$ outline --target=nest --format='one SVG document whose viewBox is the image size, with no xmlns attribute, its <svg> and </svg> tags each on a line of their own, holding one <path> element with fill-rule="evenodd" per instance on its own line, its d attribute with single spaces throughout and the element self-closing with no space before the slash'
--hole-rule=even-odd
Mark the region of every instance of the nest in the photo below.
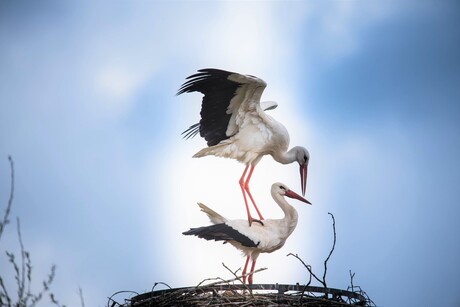
<svg viewBox="0 0 460 307">
<path fill-rule="evenodd" d="M 234 284 L 223 284 L 221 285 L 216 285 L 180 288 L 174 288 L 152 291 L 132 297 L 125 306 L 134 307 L 161 306 L 309 306 L 314 307 L 345 306 L 375 306 L 363 291 L 352 291 L 321 287 L 301 285 L 271 284 L 256 284 L 252 285 Z"/>
</svg>

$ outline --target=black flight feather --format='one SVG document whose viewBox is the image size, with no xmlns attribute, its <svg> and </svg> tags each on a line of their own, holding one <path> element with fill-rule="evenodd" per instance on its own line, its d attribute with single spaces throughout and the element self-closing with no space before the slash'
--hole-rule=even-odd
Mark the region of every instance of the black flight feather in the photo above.
<svg viewBox="0 0 460 307">
<path fill-rule="evenodd" d="M 233 228 L 224 223 L 209 226 L 205 226 L 196 228 L 192 228 L 188 231 L 182 233 L 185 235 L 194 235 L 207 240 L 224 241 L 234 240 L 240 243 L 244 246 L 249 247 L 257 247 L 258 245 L 249 238 L 239 232 Z"/>
<path fill-rule="evenodd" d="M 201 118 L 200 122 L 192 126 L 183 132 L 185 138 L 190 138 L 195 136 L 199 129 L 200 134 L 207 142 L 207 146 L 213 146 L 230 137 L 225 134 L 232 114 L 227 114 L 227 109 L 238 88 L 242 85 L 227 78 L 234 72 L 215 69 L 201 69 L 195 74 L 188 77 L 186 82 L 181 86 L 177 93 L 179 95 L 184 93 L 197 92 L 204 94 L 201 110 L 200 114 Z"/>
</svg>

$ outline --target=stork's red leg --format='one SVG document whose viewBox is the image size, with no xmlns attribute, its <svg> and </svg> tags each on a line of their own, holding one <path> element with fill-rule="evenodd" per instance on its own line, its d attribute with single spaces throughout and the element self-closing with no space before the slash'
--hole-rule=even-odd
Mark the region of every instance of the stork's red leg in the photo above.
<svg viewBox="0 0 460 307">
<path fill-rule="evenodd" d="M 249 208 L 245 191 L 245 183 L 244 178 L 249 167 L 249 164 L 247 164 L 245 169 L 239 181 L 240 186 L 242 191 L 247 212 L 249 224 L 250 226 L 252 223 L 252 217 L 250 213 L 250 209 Z M 252 196 L 251 197 L 252 199 Z"/>
<path fill-rule="evenodd" d="M 244 186 L 244 188 L 250 198 L 253 205 L 256 211 L 259 216 L 260 220 L 264 220 L 264 219 L 259 210 L 253 198 L 249 188 L 249 182 L 255 167 L 253 164 L 250 169 L 249 173 L 246 179 Z M 245 171 L 246 173 L 246 170 Z"/>
<path fill-rule="evenodd" d="M 246 280 L 247 276 L 245 276 L 247 271 L 247 267 L 249 262 L 249 258 L 250 258 L 248 255 L 247 257 L 244 268 L 242 273 L 243 277 L 243 284 L 246 284 Z"/>
<path fill-rule="evenodd" d="M 256 260 L 257 259 L 253 260 L 251 268 L 250 274 L 248 278 L 248 284 L 251 285 L 253 284 L 253 275 L 255 268 Z"/>
</svg>

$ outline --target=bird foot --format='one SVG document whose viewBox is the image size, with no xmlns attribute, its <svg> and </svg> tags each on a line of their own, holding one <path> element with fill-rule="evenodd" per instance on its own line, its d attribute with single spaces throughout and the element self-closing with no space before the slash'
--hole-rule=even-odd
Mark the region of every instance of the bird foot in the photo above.
<svg viewBox="0 0 460 307">
<path fill-rule="evenodd" d="M 260 220 L 251 218 L 249 221 L 249 226 L 252 226 L 252 222 L 256 222 L 262 224 L 260 225 L 264 226 L 264 223 Z"/>
</svg>

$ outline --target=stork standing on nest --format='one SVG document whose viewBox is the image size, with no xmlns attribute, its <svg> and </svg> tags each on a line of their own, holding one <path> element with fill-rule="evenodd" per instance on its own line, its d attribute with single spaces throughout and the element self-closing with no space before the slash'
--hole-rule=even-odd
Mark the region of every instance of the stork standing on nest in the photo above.
<svg viewBox="0 0 460 307">
<path fill-rule="evenodd" d="M 278 163 L 287 164 L 298 161 L 300 168 L 302 195 L 306 193 L 307 173 L 310 154 L 305 148 L 297 146 L 288 151 L 289 141 L 289 134 L 284 126 L 268 115 L 263 111 L 276 108 L 277 104 L 273 102 L 260 102 L 261 96 L 266 86 L 264 81 L 254 76 L 241 74 L 217 69 L 200 69 L 197 74 L 191 75 L 178 91 L 177 95 L 192 92 L 200 92 L 204 95 L 202 102 L 200 122 L 190 127 L 183 133 L 185 138 L 190 138 L 199 133 L 207 142 L 208 147 L 204 148 L 192 157 L 200 157 L 211 155 L 235 159 L 247 165 L 239 181 L 243 195 L 250 226 L 253 220 L 248 204 L 246 194 L 248 195 L 260 219 L 264 219 L 255 202 L 249 187 L 249 183 L 255 167 L 264 155 L 270 154 Z"/>
<path fill-rule="evenodd" d="M 270 253 L 279 249 L 284 245 L 287 239 L 295 229 L 298 219 L 297 211 L 285 200 L 285 196 L 297 199 L 306 203 L 311 204 L 309 201 L 292 191 L 285 185 L 281 183 L 274 183 L 271 188 L 271 194 L 273 198 L 283 211 L 285 215 L 283 219 L 268 219 L 264 221 L 264 225 L 255 224 L 251 227 L 245 220 L 230 220 L 222 216 L 211 209 L 200 203 L 198 204 L 202 211 L 206 213 L 214 225 L 196 228 L 192 228 L 188 231 L 182 233 L 185 235 L 195 235 L 203 239 L 228 242 L 238 249 L 240 249 L 247 258 L 245 264 L 242 274 L 243 276 L 243 283 L 246 283 L 246 277 L 247 267 L 250 259 L 252 260 L 252 264 L 248 280 L 251 285 L 253 282 L 253 274 L 255 267 L 256 261 L 260 253 Z"/>
</svg>

